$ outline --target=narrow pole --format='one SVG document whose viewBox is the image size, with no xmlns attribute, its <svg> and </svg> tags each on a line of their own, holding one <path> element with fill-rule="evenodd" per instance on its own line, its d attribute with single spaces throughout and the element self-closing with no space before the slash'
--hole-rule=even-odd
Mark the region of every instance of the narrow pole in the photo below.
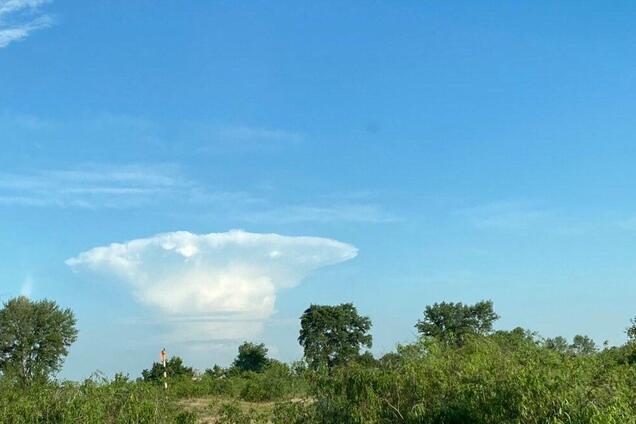
<svg viewBox="0 0 636 424">
<path fill-rule="evenodd" d="M 167 354 L 165 350 L 165 348 L 163 348 L 160 354 L 161 359 L 164 370 L 163 374 L 164 380 L 164 388 L 166 391 L 168 387 L 167 378 Z"/>
</svg>

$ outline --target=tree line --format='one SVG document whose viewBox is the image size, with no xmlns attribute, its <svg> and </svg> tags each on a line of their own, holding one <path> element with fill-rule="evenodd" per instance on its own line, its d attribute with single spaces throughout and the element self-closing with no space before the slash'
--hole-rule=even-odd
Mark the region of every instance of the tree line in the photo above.
<svg viewBox="0 0 636 424">
<path fill-rule="evenodd" d="M 489 299 L 472 304 L 441 302 L 425 307 L 422 317 L 413 325 L 420 336 L 410 343 L 397 345 L 395 350 L 378 357 L 372 356 L 371 318 L 360 314 L 353 304 L 311 305 L 301 314 L 298 341 L 303 350 L 303 360 L 287 364 L 270 357 L 265 345 L 247 341 L 239 346 L 235 360 L 227 367 L 215 365 L 200 374 L 175 355 L 166 363 L 170 388 L 163 390 L 163 365 L 155 362 L 136 379 L 118 373 L 113 380 L 92 377 L 83 382 L 59 382 L 50 378 L 58 371 L 78 334 L 73 313 L 48 300 L 34 301 L 21 297 L 6 302 L 0 311 L 0 423 L 124 422 L 196 422 L 196 412 L 183 409 L 185 398 L 221 399 L 214 423 L 276 423 L 293 424 L 344 423 L 517 424 L 606 424 L 636 424 L 636 321 L 632 320 L 626 330 L 627 342 L 619 346 L 597 345 L 589 336 L 577 335 L 569 341 L 562 337 L 545 338 L 527 329 L 500 330 L 493 327 L 499 317 Z M 237 401 L 264 402 L 269 411 L 246 411 Z"/>
<path fill-rule="evenodd" d="M 0 312 L 0 371 L 5 379 L 12 379 L 22 385 L 27 385 L 47 379 L 60 370 L 71 345 L 77 338 L 76 320 L 72 311 L 64 308 L 49 300 L 32 301 L 25 297 L 17 297 L 6 302 Z M 307 367 L 314 370 L 331 369 L 353 362 L 371 362 L 375 360 L 369 351 L 360 352 L 372 347 L 371 322 L 369 317 L 360 315 L 352 302 L 338 305 L 310 305 L 300 317 L 300 329 L 298 340 L 304 351 L 303 358 Z M 414 325 L 420 335 L 453 347 L 460 347 L 473 337 L 490 335 L 528 337 L 534 334 L 519 327 L 509 332 L 493 330 L 493 325 L 499 316 L 495 313 L 492 300 L 484 300 L 471 305 L 458 302 L 442 302 L 426 306 L 422 318 Z M 272 361 L 264 344 L 245 342 L 238 349 L 238 355 L 229 369 L 241 371 L 261 372 Z M 541 342 L 544 347 L 557 352 L 575 355 L 589 355 L 598 352 L 598 347 L 592 339 L 584 335 L 576 335 L 570 344 L 564 337 L 546 338 Z M 173 356 L 167 363 L 168 376 L 194 375 L 194 370 L 184 365 L 181 357 Z M 164 371 L 162 363 L 154 363 L 150 369 L 143 370 L 142 378 L 148 381 L 161 380 Z M 636 342 L 636 319 L 632 319 L 626 333 L 630 342 Z M 221 368 L 216 364 L 213 368 L 206 370 L 208 374 L 219 374 Z"/>
</svg>

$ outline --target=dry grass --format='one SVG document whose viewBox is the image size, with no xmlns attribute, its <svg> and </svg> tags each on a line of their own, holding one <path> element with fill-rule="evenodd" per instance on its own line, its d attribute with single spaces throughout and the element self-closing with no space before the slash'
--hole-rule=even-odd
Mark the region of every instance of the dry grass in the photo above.
<svg viewBox="0 0 636 424">
<path fill-rule="evenodd" d="M 243 412 L 255 411 L 269 415 L 272 411 L 274 407 L 275 402 L 257 402 L 259 403 L 233 400 L 228 398 L 217 396 L 208 396 L 208 397 L 185 399 L 177 402 L 183 409 L 197 414 L 199 424 L 208 424 L 217 423 L 221 407 L 225 403 L 232 403 L 239 406 Z"/>
</svg>

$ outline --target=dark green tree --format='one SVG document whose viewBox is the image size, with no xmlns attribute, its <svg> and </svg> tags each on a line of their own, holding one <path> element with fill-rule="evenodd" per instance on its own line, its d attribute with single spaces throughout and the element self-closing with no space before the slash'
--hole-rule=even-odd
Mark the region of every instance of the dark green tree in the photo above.
<svg viewBox="0 0 636 424">
<path fill-rule="evenodd" d="M 301 328 L 298 340 L 304 350 L 305 359 L 310 367 L 314 369 L 322 367 L 332 368 L 334 366 L 344 364 L 353 359 L 359 358 L 361 347 L 372 347 L 372 336 L 368 333 L 371 327 L 371 320 L 367 317 L 358 315 L 356 308 L 350 302 L 336 306 L 320 305 L 312 305 L 301 315 Z"/>
<path fill-rule="evenodd" d="M 0 370 L 6 378 L 13 379 L 22 385 L 28 385 L 35 381 L 42 381 L 47 379 L 51 374 L 60 370 L 69 347 L 77 338 L 76 322 L 74 315 L 70 309 L 61 309 L 55 302 L 47 300 L 32 301 L 25 297 L 18 297 L 8 301 L 0 311 Z"/>
<path fill-rule="evenodd" d="M 596 353 L 598 349 L 593 339 L 587 336 L 583 335 L 575 335 L 573 339 L 573 343 L 569 347 L 569 351 L 573 354 L 577 356 L 587 356 Z"/>
<path fill-rule="evenodd" d="M 511 330 L 499 330 L 492 333 L 491 338 L 501 346 L 501 348 L 510 351 L 518 350 L 526 346 L 538 346 L 537 334 L 525 329 L 521 327 L 517 327 Z"/>
<path fill-rule="evenodd" d="M 628 341 L 631 343 L 635 343 L 636 341 L 636 318 L 634 318 L 630 320 L 630 326 L 626 329 L 626 333 L 628 337 Z"/>
<path fill-rule="evenodd" d="M 166 372 L 169 379 L 175 378 L 188 377 L 190 378 L 194 376 L 194 372 L 192 368 L 184 365 L 182 358 L 175 356 L 166 361 Z M 163 373 L 164 375 L 164 368 L 162 364 L 158 362 L 155 362 L 150 369 L 144 369 L 142 372 L 142 377 L 144 381 L 159 382 L 163 382 L 164 380 Z"/>
<path fill-rule="evenodd" d="M 594 341 L 587 336 L 581 335 L 575 335 L 571 344 L 562 336 L 558 336 L 554 338 L 547 338 L 544 342 L 544 347 L 562 353 L 577 356 L 584 356 L 596 353 L 598 349 Z"/>
<path fill-rule="evenodd" d="M 567 339 L 561 336 L 557 336 L 553 338 L 547 338 L 544 342 L 544 346 L 549 349 L 561 353 L 568 353 L 570 348 Z"/>
<path fill-rule="evenodd" d="M 256 344 L 248 342 L 245 342 L 239 346 L 237 356 L 233 363 L 233 366 L 240 371 L 245 371 L 262 372 L 269 362 L 267 355 L 268 351 L 264 344 Z"/>
<path fill-rule="evenodd" d="M 225 375 L 226 370 L 221 367 L 217 364 L 216 364 L 210 369 L 206 369 L 204 374 L 214 378 L 220 378 Z"/>
<path fill-rule="evenodd" d="M 486 335 L 492 332 L 493 323 L 500 317 L 494 312 L 492 300 L 481 301 L 473 305 L 465 305 L 460 302 L 457 303 L 449 302 L 436 303 L 426 307 L 424 314 L 424 319 L 417 322 L 416 327 L 419 332 L 425 336 L 431 337 L 456 346 L 461 345 L 467 336 L 474 335 Z"/>
</svg>

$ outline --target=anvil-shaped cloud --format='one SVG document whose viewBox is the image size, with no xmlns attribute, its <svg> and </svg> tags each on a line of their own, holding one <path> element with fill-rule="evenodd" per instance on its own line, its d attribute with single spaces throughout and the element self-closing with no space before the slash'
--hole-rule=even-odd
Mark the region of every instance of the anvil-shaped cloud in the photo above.
<svg viewBox="0 0 636 424">
<path fill-rule="evenodd" d="M 233 326 L 240 322 L 251 323 L 252 332 L 257 332 L 264 320 L 273 314 L 277 290 L 294 287 L 314 269 L 348 260 L 358 255 L 355 246 L 330 239 L 314 237 L 294 237 L 275 234 L 260 234 L 234 230 L 228 232 L 197 235 L 189 232 L 175 232 L 94 248 L 66 261 L 75 271 L 87 270 L 112 276 L 129 284 L 136 298 L 145 305 L 155 307 L 165 315 L 181 324 L 207 322 L 205 327 L 217 329 L 213 332 L 226 338 L 234 338 Z"/>
</svg>

